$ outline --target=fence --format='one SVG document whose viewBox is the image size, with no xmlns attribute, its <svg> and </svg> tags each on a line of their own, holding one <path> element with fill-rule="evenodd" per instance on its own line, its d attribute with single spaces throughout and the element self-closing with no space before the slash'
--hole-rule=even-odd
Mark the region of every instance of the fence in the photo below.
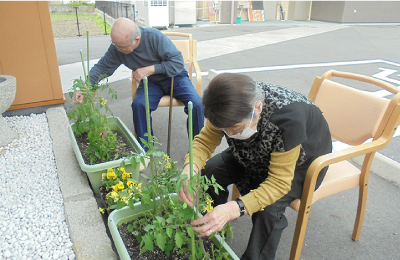
<svg viewBox="0 0 400 260">
<path fill-rule="evenodd" d="M 135 18 L 134 5 L 133 5 L 128 1 L 115 2 L 111 1 L 96 1 L 95 6 L 98 9 L 104 12 L 110 16 L 114 18 L 125 17 L 130 19 L 135 20 Z"/>
</svg>

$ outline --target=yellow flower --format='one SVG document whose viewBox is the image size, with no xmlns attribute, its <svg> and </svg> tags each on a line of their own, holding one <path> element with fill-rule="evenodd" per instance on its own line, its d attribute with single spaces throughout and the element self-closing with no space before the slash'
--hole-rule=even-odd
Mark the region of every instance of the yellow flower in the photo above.
<svg viewBox="0 0 400 260">
<path fill-rule="evenodd" d="M 130 187 L 135 185 L 135 182 L 131 181 L 127 181 L 127 186 Z"/>
<path fill-rule="evenodd" d="M 138 183 L 137 186 L 139 188 L 141 188 L 142 184 L 143 183 Z"/>
<path fill-rule="evenodd" d="M 171 163 L 169 162 L 165 165 L 165 169 L 171 169 Z"/>
<path fill-rule="evenodd" d="M 111 192 L 106 195 L 112 197 L 110 198 L 114 200 L 118 198 L 119 196 L 120 195 L 116 192 L 114 191 Z"/>
<path fill-rule="evenodd" d="M 107 104 L 107 100 L 105 100 L 102 96 L 100 100 L 101 106 L 103 106 Z"/>
<path fill-rule="evenodd" d="M 119 182 L 119 183 L 113 186 L 113 190 L 116 191 L 123 190 L 124 188 L 124 184 L 121 182 Z"/>
<path fill-rule="evenodd" d="M 170 159 L 171 158 L 167 155 L 169 154 L 164 154 L 164 159 L 165 161 L 169 161 Z"/>
<path fill-rule="evenodd" d="M 128 173 L 124 171 L 123 171 L 122 175 L 122 179 L 125 180 L 129 178 L 130 178 L 132 173 Z"/>
<path fill-rule="evenodd" d="M 103 214 L 104 214 L 104 209 L 100 207 L 99 208 L 99 212 Z"/>
<path fill-rule="evenodd" d="M 206 212 L 212 212 L 213 208 L 211 205 L 208 205 L 203 208 L 203 213 Z"/>
<path fill-rule="evenodd" d="M 206 197 L 206 207 L 205 205 L 203 209 L 203 213 L 206 212 L 211 212 L 213 210 L 213 206 L 212 205 L 213 201 L 210 197 Z"/>
<path fill-rule="evenodd" d="M 116 179 L 117 177 L 117 176 L 114 171 L 109 171 L 108 169 L 107 174 L 107 179 Z"/>
</svg>

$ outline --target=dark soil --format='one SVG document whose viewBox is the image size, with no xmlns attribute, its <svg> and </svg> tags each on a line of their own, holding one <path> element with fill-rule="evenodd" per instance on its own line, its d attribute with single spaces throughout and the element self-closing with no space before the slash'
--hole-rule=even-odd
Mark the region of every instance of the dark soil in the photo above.
<svg viewBox="0 0 400 260">
<path fill-rule="evenodd" d="M 111 158 L 114 158 L 116 154 L 119 154 L 119 158 L 130 155 L 132 150 L 130 146 L 129 147 L 128 142 L 124 136 L 120 133 L 116 131 L 113 132 L 117 135 L 117 146 L 114 152 L 112 153 L 111 154 Z M 90 163 L 90 155 L 85 153 L 86 152 L 88 148 L 87 133 L 75 137 L 79 148 L 81 152 L 84 162 L 89 165 Z"/>
</svg>

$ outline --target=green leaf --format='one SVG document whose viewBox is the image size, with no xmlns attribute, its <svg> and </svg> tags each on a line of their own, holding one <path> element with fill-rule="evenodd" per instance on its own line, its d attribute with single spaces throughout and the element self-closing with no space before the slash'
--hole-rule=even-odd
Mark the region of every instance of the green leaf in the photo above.
<svg viewBox="0 0 400 260">
<path fill-rule="evenodd" d="M 154 251 L 154 248 L 153 239 L 151 235 L 146 234 L 143 238 L 144 244 L 143 249 L 142 247 L 141 253 L 143 253 L 147 251 Z"/>
<path fill-rule="evenodd" d="M 151 231 L 150 230 L 155 228 L 155 226 L 153 225 L 146 225 L 148 226 L 144 227 L 144 230 L 147 232 Z"/>
<path fill-rule="evenodd" d="M 134 228 L 135 227 L 131 224 L 129 224 L 127 228 L 129 230 L 127 231 L 133 232 Z"/>
<path fill-rule="evenodd" d="M 182 237 L 181 232 L 177 232 L 175 235 L 175 239 L 176 245 L 178 248 L 181 248 L 183 243 L 183 241 Z"/>
<path fill-rule="evenodd" d="M 190 237 L 194 237 L 195 235 L 193 228 L 191 226 L 187 226 L 187 231 Z"/>
<path fill-rule="evenodd" d="M 167 219 L 166 222 L 169 224 L 173 223 L 175 219 L 175 216 L 174 215 L 170 215 Z"/>
<path fill-rule="evenodd" d="M 132 157 L 130 160 L 131 164 L 134 170 L 135 168 L 136 170 L 137 161 L 136 163 L 136 158 Z"/>
<path fill-rule="evenodd" d="M 120 197 L 128 197 L 128 195 L 129 195 L 127 191 L 120 191 L 119 193 Z"/>
<path fill-rule="evenodd" d="M 119 209 L 120 209 L 126 206 L 126 203 L 122 201 L 118 201 L 117 204 L 116 208 Z"/>
<path fill-rule="evenodd" d="M 173 232 L 173 228 L 171 227 L 167 227 L 166 230 L 166 232 L 169 238 L 172 238 Z"/>
<path fill-rule="evenodd" d="M 133 199 L 129 199 L 128 201 L 128 205 L 131 210 L 134 210 L 134 203 Z"/>
<path fill-rule="evenodd" d="M 151 196 L 150 198 L 149 194 L 147 194 L 143 193 L 142 200 L 142 204 L 143 202 L 146 206 L 147 205 L 151 204 L 152 200 L 151 202 Z"/>
<path fill-rule="evenodd" d="M 184 209 L 179 212 L 179 214 L 184 220 L 188 220 L 191 219 L 194 214 L 194 210 L 192 208 L 188 207 Z"/>
<path fill-rule="evenodd" d="M 164 223 L 165 223 L 165 219 L 159 216 L 156 216 L 157 221 L 160 223 L 161 226 L 163 222 Z"/>
<path fill-rule="evenodd" d="M 156 243 L 159 248 L 163 251 L 164 251 L 165 246 L 166 242 L 166 238 L 165 234 L 161 233 L 158 233 L 156 236 Z"/>
</svg>

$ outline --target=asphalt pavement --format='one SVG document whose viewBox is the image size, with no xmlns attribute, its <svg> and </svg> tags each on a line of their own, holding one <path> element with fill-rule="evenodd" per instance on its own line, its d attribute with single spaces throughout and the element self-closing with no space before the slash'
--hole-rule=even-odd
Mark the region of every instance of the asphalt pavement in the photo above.
<svg viewBox="0 0 400 260">
<path fill-rule="evenodd" d="M 243 21 L 241 25 L 218 25 L 201 22 L 192 27 L 179 27 L 168 30 L 191 33 L 198 42 L 198 59 L 202 74 L 202 89 L 206 88 L 210 80 L 207 76 L 210 69 L 222 72 L 235 72 L 247 74 L 257 81 L 262 81 L 285 86 L 307 95 L 314 78 L 331 69 L 358 73 L 383 79 L 400 87 L 400 53 L 397 48 L 400 44 L 400 24 L 358 24 L 350 25 L 307 21 L 307 22 L 280 21 L 268 22 L 249 22 Z M 356 242 L 350 240 L 355 217 L 358 191 L 354 189 L 324 199 L 313 205 L 302 253 L 302 259 L 398 259 L 400 240 L 400 187 L 400 172 L 399 131 L 390 145 L 379 152 L 377 166 L 370 177 L 369 194 L 363 229 L 360 240 Z M 86 39 L 75 37 L 55 40 L 63 88 L 65 92 L 71 87 L 73 78 L 77 78 L 83 75 L 80 63 L 79 49 L 86 50 Z M 115 115 L 121 118 L 128 127 L 133 130 L 131 104 L 131 89 L 130 70 L 121 67 L 109 80 L 110 86 L 118 92 L 118 100 L 109 103 L 110 107 Z M 182 107 L 175 107 L 173 111 L 171 158 L 182 165 L 184 156 L 188 150 L 188 143 L 186 131 L 186 117 Z M 228 241 L 232 248 L 239 256 L 244 252 L 251 229 L 251 218 L 246 216 L 232 222 L 235 235 L 233 241 Z M 287 209 L 289 227 L 284 231 L 277 253 L 276 259 L 288 259 L 297 215 L 293 210 Z M 168 108 L 161 108 L 152 113 L 154 133 L 162 144 L 167 142 Z M 90 38 L 90 46 L 91 67 L 107 50 L 110 40 L 109 36 L 96 36 Z M 371 93 L 379 90 L 374 86 L 356 86 Z M 220 152 L 226 148 L 227 144 L 224 140 L 215 153 Z M 73 165 L 75 158 L 69 153 L 63 158 L 70 158 Z M 67 102 L 64 107 L 68 110 L 70 99 L 65 94 Z M 77 173 L 79 182 L 82 183 L 82 173 Z M 98 219 L 98 213 L 92 210 L 89 214 L 97 214 L 93 219 Z M 80 207 L 79 200 L 75 200 L 74 207 Z M 382 178 L 382 171 L 384 175 L 390 173 L 388 177 Z M 160 148 L 166 152 L 166 144 Z M 57 110 L 57 118 L 62 111 Z"/>
</svg>

